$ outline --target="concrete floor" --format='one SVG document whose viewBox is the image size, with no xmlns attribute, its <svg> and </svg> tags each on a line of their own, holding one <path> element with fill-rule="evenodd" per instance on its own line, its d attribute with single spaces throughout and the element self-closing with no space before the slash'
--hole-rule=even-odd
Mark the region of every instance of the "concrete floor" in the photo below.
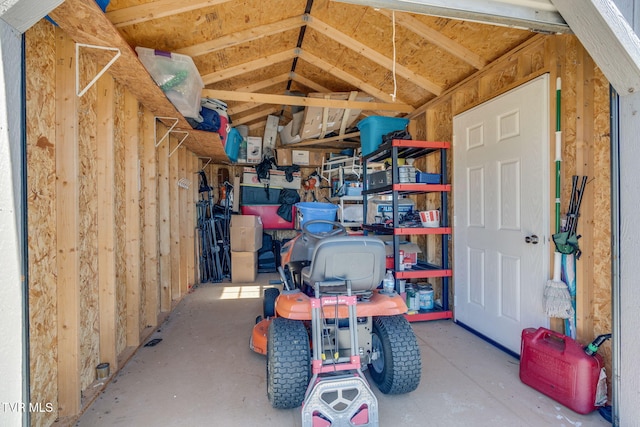
<svg viewBox="0 0 640 427">
<path fill-rule="evenodd" d="M 301 409 L 277 410 L 271 407 L 266 396 L 265 357 L 254 353 L 247 347 L 256 316 L 262 313 L 262 291 L 276 275 L 260 274 L 258 283 L 242 285 L 225 283 L 199 285 L 181 301 L 168 319 L 151 338 L 163 338 L 155 347 L 141 347 L 78 421 L 77 426 L 87 427 L 108 426 L 301 426 Z M 518 375 L 519 361 L 492 346 L 450 321 L 440 321 L 411 323 L 419 342 L 423 365 L 421 382 L 417 390 L 409 394 L 389 396 L 381 394 L 372 383 L 372 388 L 378 398 L 380 426 L 535 426 L 586 427 L 611 425 L 596 412 L 586 416 L 575 413 L 520 382 Z"/>
</svg>

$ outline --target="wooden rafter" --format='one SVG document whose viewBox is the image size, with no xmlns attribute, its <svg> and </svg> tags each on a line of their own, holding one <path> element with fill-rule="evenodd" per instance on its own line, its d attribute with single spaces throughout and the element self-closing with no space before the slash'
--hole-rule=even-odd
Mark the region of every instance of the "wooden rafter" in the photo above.
<svg viewBox="0 0 640 427">
<path fill-rule="evenodd" d="M 225 3 L 231 0 L 160 0 L 129 7 L 105 13 L 109 20 L 118 28 L 149 21 L 207 7 L 213 6 Z"/>
<path fill-rule="evenodd" d="M 335 41 L 345 46 L 381 66 L 389 70 L 394 68 L 393 60 L 364 44 L 356 40 L 341 32 L 337 29 L 311 16 L 307 26 L 321 33 Z M 438 85 L 409 69 L 399 64 L 395 64 L 395 70 L 398 75 L 410 81 L 428 91 L 436 95 L 440 95 L 444 89 Z"/>
<path fill-rule="evenodd" d="M 393 103 L 367 102 L 351 101 L 329 99 L 279 95 L 250 93 L 233 91 L 205 89 L 202 92 L 202 96 L 220 99 L 228 101 L 258 102 L 268 104 L 307 106 L 342 108 L 365 110 L 371 110 L 394 111 L 408 113 L 413 112 L 413 107 L 405 104 Z"/>
<path fill-rule="evenodd" d="M 306 51 L 299 51 L 299 58 L 348 83 L 366 93 L 381 100 L 389 102 L 393 102 L 391 95 L 388 94 L 372 85 L 365 82 L 357 78 L 341 69 Z M 403 101 L 397 99 L 398 103 Z"/>
<path fill-rule="evenodd" d="M 280 111 L 278 107 L 271 107 L 254 113 L 249 115 L 238 118 L 233 120 L 233 124 L 236 126 L 242 124 L 246 124 L 259 119 L 266 117 L 267 115 L 274 114 Z M 266 119 L 265 122 L 266 124 Z"/>
<path fill-rule="evenodd" d="M 481 69 L 489 63 L 480 56 L 434 29 L 422 23 L 422 22 L 406 13 L 403 13 L 395 11 L 395 19 L 396 23 L 411 31 L 435 45 L 445 50 L 452 55 L 462 60 L 477 69 Z M 384 9 L 376 9 L 379 13 L 384 15 L 391 19 L 392 15 L 391 11 Z"/>
<path fill-rule="evenodd" d="M 262 38 L 306 25 L 307 15 L 302 15 L 286 19 L 276 22 L 255 27 L 242 31 L 235 32 L 213 40 L 208 41 L 177 50 L 176 52 L 182 54 L 194 57 L 210 53 L 222 49 Z"/>
<path fill-rule="evenodd" d="M 296 73 L 291 73 L 290 77 L 292 81 L 294 81 L 318 92 L 324 93 L 327 92 L 331 92 L 331 90 L 315 82 Z"/>
<path fill-rule="evenodd" d="M 296 50 L 288 50 L 281 52 L 244 63 L 221 70 L 201 76 L 205 85 L 228 79 L 238 75 L 250 72 L 254 72 L 258 69 L 295 58 L 296 54 Z"/>
</svg>

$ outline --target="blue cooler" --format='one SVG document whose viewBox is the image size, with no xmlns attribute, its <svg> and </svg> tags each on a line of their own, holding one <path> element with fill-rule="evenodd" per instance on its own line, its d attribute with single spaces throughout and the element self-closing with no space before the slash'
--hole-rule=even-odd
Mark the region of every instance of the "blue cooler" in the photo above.
<svg viewBox="0 0 640 427">
<path fill-rule="evenodd" d="M 362 155 L 365 156 L 373 152 L 381 145 L 383 136 L 391 132 L 402 130 L 406 128 L 409 122 L 409 119 L 403 118 L 379 116 L 370 116 L 358 122 L 357 127 L 360 131 L 360 138 L 362 151 Z"/>
<path fill-rule="evenodd" d="M 303 225 L 308 221 L 315 220 L 322 220 L 335 221 L 338 206 L 330 203 L 314 202 L 300 202 L 295 205 L 297 207 L 299 220 L 299 226 L 302 230 Z M 313 224 L 308 227 L 308 231 L 312 233 L 319 233 L 331 231 L 334 227 L 330 224 Z"/>
</svg>

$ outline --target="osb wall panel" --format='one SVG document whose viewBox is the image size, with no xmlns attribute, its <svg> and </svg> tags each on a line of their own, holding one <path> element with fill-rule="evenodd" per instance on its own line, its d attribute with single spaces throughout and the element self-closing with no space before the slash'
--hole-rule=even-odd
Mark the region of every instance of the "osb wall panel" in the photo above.
<svg viewBox="0 0 640 427">
<path fill-rule="evenodd" d="M 57 351 L 56 250 L 56 222 L 55 203 L 56 191 L 54 146 L 55 142 L 55 87 L 51 84 L 55 79 L 55 55 L 54 28 L 49 22 L 42 20 L 26 32 L 25 42 L 26 56 L 26 105 L 28 117 L 38 117 L 38 120 L 26 120 L 27 149 L 27 183 L 28 201 L 29 301 L 30 389 L 32 402 L 51 402 L 56 409 L 52 412 L 33 412 L 31 416 L 32 426 L 49 426 L 57 418 Z"/>
<path fill-rule="evenodd" d="M 593 135 L 594 141 L 594 175 L 592 183 L 594 204 L 597 208 L 595 212 L 611 212 L 610 179 L 610 119 L 609 96 L 609 84 L 600 70 L 596 68 L 594 76 L 594 126 L 596 130 Z M 593 331 L 595 336 L 612 332 L 611 293 L 611 247 L 610 243 L 611 225 L 607 214 L 604 219 L 597 215 L 598 219 L 593 222 L 593 239 L 594 243 L 593 256 L 593 308 L 592 315 L 594 320 Z M 607 371 L 611 374 L 611 344 L 608 340 L 606 345 L 602 347 L 601 353 L 605 359 Z"/>
<path fill-rule="evenodd" d="M 140 273 L 140 303 L 139 320 L 140 318 L 139 329 L 141 333 L 148 325 L 145 322 L 147 311 L 153 312 L 156 309 L 153 307 L 147 307 L 147 292 L 153 291 L 152 285 L 147 282 L 145 273 L 147 267 L 146 263 L 152 260 L 147 261 L 146 257 L 144 232 L 145 226 L 145 211 L 148 207 L 145 200 L 145 191 L 140 191 L 139 194 L 140 220 L 140 237 L 139 241 L 140 247 L 139 257 Z M 147 142 L 144 137 L 149 138 L 152 136 L 144 133 L 142 122 L 144 119 L 144 107 L 139 103 L 138 116 L 140 119 L 138 129 L 139 172 L 140 186 L 141 190 L 145 187 L 145 168 L 146 164 L 144 156 L 144 147 Z"/>
<path fill-rule="evenodd" d="M 95 135 L 96 129 L 96 116 L 94 106 L 96 99 L 95 86 L 79 99 L 78 132 L 79 178 L 79 245 L 80 313 L 80 346 L 81 388 L 85 390 L 95 379 L 95 367 L 99 362 L 99 314 L 97 269 L 97 202 L 96 149 Z M 81 54 L 79 60 L 80 74 L 86 76 L 95 75 L 96 67 L 90 55 Z"/>
<path fill-rule="evenodd" d="M 125 218 L 125 181 L 124 138 L 123 131 L 125 118 L 124 113 L 124 87 L 116 82 L 114 101 L 115 105 L 114 126 L 114 140 L 115 178 L 114 182 L 115 188 L 116 260 L 116 298 L 117 326 L 116 339 L 117 343 L 116 354 L 120 354 L 126 347 L 126 322 L 127 318 L 126 305 L 126 272 L 125 245 L 126 241 Z"/>
</svg>

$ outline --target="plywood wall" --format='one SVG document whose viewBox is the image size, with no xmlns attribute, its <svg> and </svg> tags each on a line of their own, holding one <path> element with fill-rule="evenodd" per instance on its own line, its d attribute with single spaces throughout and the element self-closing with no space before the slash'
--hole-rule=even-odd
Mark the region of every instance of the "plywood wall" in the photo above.
<svg viewBox="0 0 640 427">
<path fill-rule="evenodd" d="M 30 366 L 31 376 L 30 393 L 33 402 L 57 402 L 57 342 L 56 251 L 51 249 L 56 247 L 56 218 L 55 203 L 56 191 L 55 162 L 55 132 L 53 126 L 55 121 L 54 86 L 50 84 L 54 79 L 55 49 L 53 25 L 42 22 L 33 27 L 25 42 L 26 54 L 30 59 L 26 75 L 27 97 L 27 116 L 40 118 L 36 120 L 27 120 L 27 163 L 39 166 L 27 169 L 28 215 L 29 289 L 29 306 Z M 56 413 L 36 412 L 31 415 L 33 424 L 39 426 L 49 426 L 56 418 Z"/>
<path fill-rule="evenodd" d="M 106 382 L 96 382 L 96 366 L 106 360 L 111 363 L 113 375 L 167 314 L 172 306 L 161 308 L 159 233 L 161 226 L 159 199 L 162 192 L 180 194 L 168 186 L 161 189 L 157 184 L 159 171 L 170 163 L 168 153 L 160 154 L 155 145 L 155 118 L 120 84 L 107 73 L 81 97 L 75 97 L 74 62 L 78 62 L 80 82 L 89 82 L 104 63 L 103 53 L 84 51 L 74 58 L 73 41 L 45 19 L 26 32 L 27 66 L 27 116 L 29 274 L 31 401 L 54 403 L 54 412 L 32 413 L 32 426 L 50 426 L 57 420 L 63 425 L 69 424 L 95 397 Z M 180 263 L 183 287 L 167 298 L 175 303 L 196 283 L 195 264 L 187 262 L 195 244 L 189 230 L 195 227 L 194 211 L 178 204 L 176 211 L 167 210 L 164 220 L 184 229 L 166 255 Z M 61 222 L 59 193 L 69 182 L 78 192 L 66 192 L 65 197 L 76 194 L 65 206 L 78 217 L 71 228 L 74 234 L 69 236 Z M 190 152 L 181 147 L 174 157 L 181 161 L 180 177 L 191 178 L 198 166 Z M 78 256 L 72 264 L 61 263 L 57 243 L 64 236 L 64 254 Z M 193 191 L 181 190 L 183 205 L 193 203 Z M 69 165 L 70 176 L 62 182 L 58 173 L 62 164 Z M 65 281 L 60 279 L 61 264 L 65 267 Z M 59 108 L 61 100 L 66 100 L 64 113 Z M 159 123 L 159 134 L 166 128 Z M 175 178 L 171 185 L 178 188 Z"/>
</svg>

